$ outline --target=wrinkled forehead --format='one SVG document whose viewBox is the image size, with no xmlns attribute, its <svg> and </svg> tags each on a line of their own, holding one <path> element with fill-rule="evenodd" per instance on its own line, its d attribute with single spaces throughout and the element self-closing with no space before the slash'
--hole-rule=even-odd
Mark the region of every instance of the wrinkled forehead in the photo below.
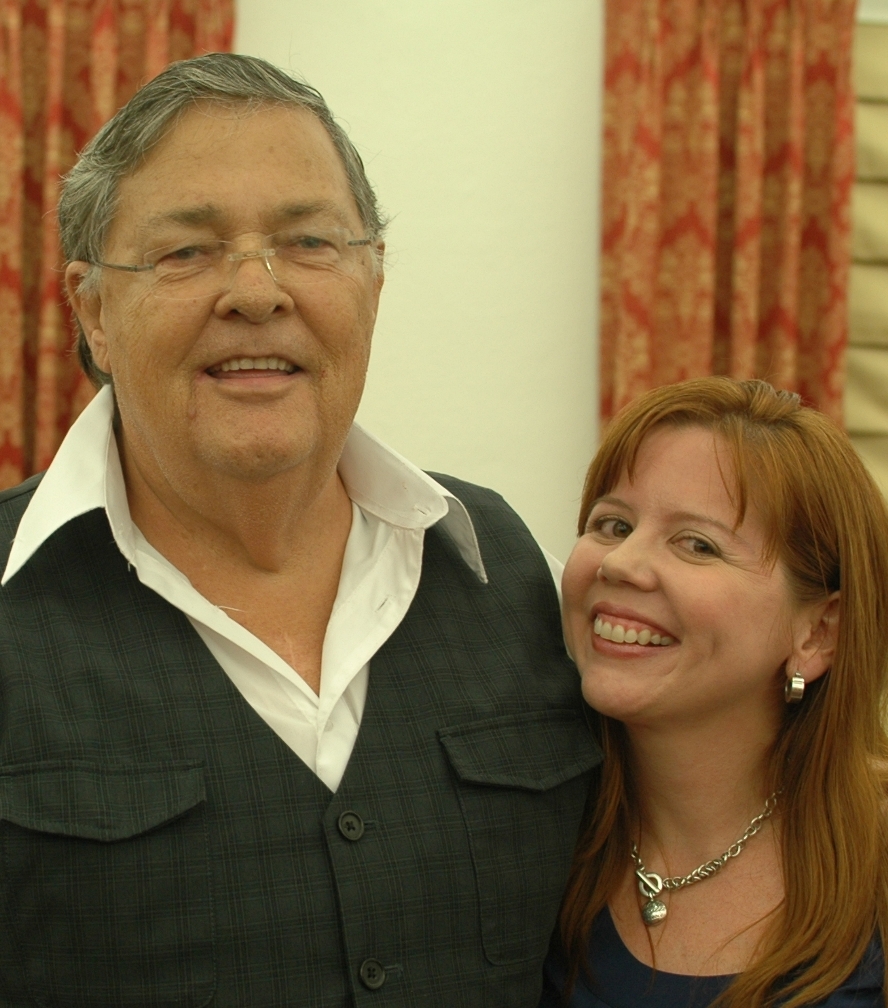
<svg viewBox="0 0 888 1008">
<path fill-rule="evenodd" d="M 360 228 L 360 216 L 341 157 L 323 124 L 308 110 L 294 106 L 258 106 L 204 101 L 187 108 L 136 169 L 120 180 L 110 235 L 125 228 L 133 238 L 162 224 L 206 224 L 223 229 L 244 224 L 265 230 L 298 214 L 323 214 L 343 227 Z"/>
</svg>

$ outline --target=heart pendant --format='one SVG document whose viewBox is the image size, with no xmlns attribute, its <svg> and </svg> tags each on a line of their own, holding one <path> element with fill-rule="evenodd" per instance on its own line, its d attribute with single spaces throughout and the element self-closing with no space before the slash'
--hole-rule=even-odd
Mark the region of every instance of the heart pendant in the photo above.
<svg viewBox="0 0 888 1008">
<path fill-rule="evenodd" d="M 643 906 L 641 911 L 643 920 L 646 925 L 650 927 L 662 922 L 667 917 L 667 907 L 663 902 L 657 899 L 651 899 Z"/>
</svg>

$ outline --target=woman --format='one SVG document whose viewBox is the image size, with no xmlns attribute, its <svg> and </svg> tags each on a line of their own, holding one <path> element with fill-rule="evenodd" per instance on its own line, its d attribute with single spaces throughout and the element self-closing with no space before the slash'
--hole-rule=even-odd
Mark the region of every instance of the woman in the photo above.
<svg viewBox="0 0 888 1008">
<path fill-rule="evenodd" d="M 561 918 L 561 943 L 548 958 L 543 1006 L 720 1006 L 885 1006 L 883 948 L 888 933 L 888 831 L 884 809 L 888 745 L 882 723 L 888 649 L 888 519 L 883 501 L 846 437 L 824 417 L 763 382 L 710 377 L 655 390 L 632 404 L 611 424 L 586 480 L 578 542 L 563 573 L 565 640 L 581 671 L 584 697 L 595 711 L 606 757 L 587 828 L 579 843 Z"/>
</svg>

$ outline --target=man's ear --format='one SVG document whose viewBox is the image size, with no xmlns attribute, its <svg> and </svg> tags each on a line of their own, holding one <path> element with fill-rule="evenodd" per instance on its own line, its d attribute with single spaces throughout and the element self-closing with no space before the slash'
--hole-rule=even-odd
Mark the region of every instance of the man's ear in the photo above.
<svg viewBox="0 0 888 1008">
<path fill-rule="evenodd" d="M 377 292 L 381 290 L 385 279 L 384 266 L 384 259 L 386 246 L 384 242 L 379 242 L 372 247 L 372 251 L 374 256 L 374 268 L 377 285 Z"/>
<path fill-rule="evenodd" d="M 93 289 L 82 292 L 82 280 L 91 268 L 89 262 L 75 261 L 68 264 L 65 270 L 65 284 L 68 298 L 92 353 L 93 359 L 100 370 L 110 373 L 107 344 L 102 323 L 102 311 L 101 296 L 98 290 Z"/>
<path fill-rule="evenodd" d="M 837 590 L 824 601 L 805 608 L 804 614 L 800 614 L 794 649 L 787 663 L 787 667 L 800 675 L 808 683 L 815 680 L 828 671 L 834 660 L 839 630 L 839 604 L 840 594 Z"/>
</svg>

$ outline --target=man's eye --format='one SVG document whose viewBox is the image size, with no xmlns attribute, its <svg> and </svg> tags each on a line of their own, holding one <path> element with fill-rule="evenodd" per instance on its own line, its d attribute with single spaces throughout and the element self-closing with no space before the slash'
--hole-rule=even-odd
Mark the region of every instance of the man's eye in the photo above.
<svg viewBox="0 0 888 1008">
<path fill-rule="evenodd" d="M 218 257 L 220 247 L 216 244 L 206 244 L 204 245 L 190 245 L 159 250 L 150 256 L 154 261 L 154 265 L 161 270 L 172 270 L 203 265 L 211 262 Z"/>
<path fill-rule="evenodd" d="M 206 249 L 199 246 L 188 246 L 188 247 L 177 249 L 167 255 L 168 258 L 178 261 L 189 261 L 206 254 Z"/>
<path fill-rule="evenodd" d="M 321 250 L 336 246 L 331 236 L 321 234 L 296 233 L 291 233 L 275 236 L 275 243 L 278 249 L 284 251 L 289 249 L 306 251 Z"/>
<path fill-rule="evenodd" d="M 334 236 L 321 233 L 292 233 L 275 236 L 274 243 L 277 256 L 299 262 L 322 264 L 335 264 L 342 254 Z"/>
<path fill-rule="evenodd" d="M 592 521 L 591 531 L 595 532 L 602 538 L 621 540 L 626 538 L 632 533 L 632 528 L 630 524 L 623 519 L 613 516 L 603 516 Z"/>
</svg>

